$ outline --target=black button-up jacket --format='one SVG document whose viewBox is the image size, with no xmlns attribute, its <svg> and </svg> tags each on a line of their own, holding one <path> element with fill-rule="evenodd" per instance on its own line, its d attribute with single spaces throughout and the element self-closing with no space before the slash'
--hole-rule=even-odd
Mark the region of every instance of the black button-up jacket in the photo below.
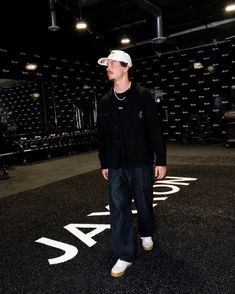
<svg viewBox="0 0 235 294">
<path fill-rule="evenodd" d="M 127 167 L 141 167 L 151 165 L 155 163 L 155 165 L 164 166 L 166 165 L 166 149 L 159 118 L 154 100 L 149 90 L 132 82 L 132 84 L 129 95 L 126 99 L 129 99 L 127 106 L 123 108 L 122 122 L 124 126 L 122 130 L 122 139 L 125 144 L 125 160 L 127 164 Z M 111 89 L 100 101 L 98 105 L 97 127 L 98 135 L 99 157 L 102 168 L 118 168 L 120 164 L 121 140 L 117 109 L 114 108 L 112 102 L 115 97 L 113 97 L 113 92 Z"/>
</svg>

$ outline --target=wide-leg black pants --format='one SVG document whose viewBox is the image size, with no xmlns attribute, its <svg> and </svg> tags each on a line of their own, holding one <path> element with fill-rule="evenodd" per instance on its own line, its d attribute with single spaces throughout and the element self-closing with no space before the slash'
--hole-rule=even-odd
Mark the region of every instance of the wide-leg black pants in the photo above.
<svg viewBox="0 0 235 294">
<path fill-rule="evenodd" d="M 134 200 L 137 211 L 138 226 L 139 232 L 142 237 L 152 236 L 154 231 L 153 200 L 153 185 L 154 181 L 153 170 L 153 166 L 148 167 L 134 168 L 127 168 L 109 169 L 109 200 L 111 220 L 111 237 L 113 250 L 117 257 L 126 261 L 133 261 L 135 257 L 135 246 L 133 238 L 132 206 L 132 198 Z"/>
</svg>

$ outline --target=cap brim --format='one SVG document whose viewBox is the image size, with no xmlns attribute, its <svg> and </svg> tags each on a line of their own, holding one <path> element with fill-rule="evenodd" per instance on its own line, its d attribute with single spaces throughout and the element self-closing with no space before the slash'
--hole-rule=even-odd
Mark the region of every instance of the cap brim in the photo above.
<svg viewBox="0 0 235 294">
<path fill-rule="evenodd" d="M 107 64 L 108 58 L 104 57 L 102 59 L 101 57 L 98 61 L 98 64 L 103 66 L 107 66 Z"/>
<path fill-rule="evenodd" d="M 129 67 L 132 67 L 132 63 L 128 62 L 125 60 L 120 60 L 118 57 L 118 59 L 113 57 L 111 58 L 107 57 L 103 57 L 103 58 L 98 59 L 98 64 L 103 66 L 107 66 L 108 64 L 108 62 L 109 60 L 113 60 L 126 63 L 126 65 L 127 63 Z"/>
</svg>

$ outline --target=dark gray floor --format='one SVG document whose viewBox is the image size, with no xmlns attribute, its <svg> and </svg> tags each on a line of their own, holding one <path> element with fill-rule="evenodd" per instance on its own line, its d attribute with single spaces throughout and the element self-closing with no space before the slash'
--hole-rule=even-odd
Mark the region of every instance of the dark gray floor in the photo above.
<svg viewBox="0 0 235 294">
<path fill-rule="evenodd" d="M 21 165 L 11 166 L 9 170 L 9 178 L 0 180 L 0 198 L 21 192 L 27 191 L 39 187 L 68 178 L 88 172 L 99 168 L 99 163 L 97 153 L 97 151 L 93 151 L 75 155 L 71 155 L 46 161 L 37 162 L 25 165 Z M 226 162 L 227 163 L 235 163 L 235 148 L 226 148 L 224 144 L 214 144 L 204 145 L 198 144 L 188 145 L 182 144 L 170 143 L 167 145 L 168 155 L 168 161 L 169 169 L 171 164 L 196 164 L 194 163 L 203 164 L 214 164 L 215 158 L 218 162 L 218 164 Z M 182 162 L 182 156 L 184 159 Z"/>
<path fill-rule="evenodd" d="M 234 216 L 233 209 L 235 185 L 234 177 L 235 159 L 235 148 L 227 149 L 222 144 L 204 145 L 190 145 L 168 144 L 168 178 L 155 186 L 154 214 L 156 222 L 155 246 L 152 252 L 143 252 L 138 234 L 137 215 L 133 213 L 134 228 L 136 241 L 137 257 L 133 265 L 121 279 L 115 279 L 110 276 L 110 270 L 116 260 L 111 249 L 110 239 L 107 182 L 101 177 L 96 151 L 10 168 L 10 178 L 0 181 L 1 196 L 0 205 L 0 221 L 1 225 L 0 236 L 0 270 L 1 274 L 0 293 L 7 294 L 63 294 L 91 293 L 110 294 L 230 294 L 234 293 L 233 266 L 234 236 L 233 232 Z M 60 256 L 64 256 L 65 251 L 70 254 L 71 247 L 77 250 L 75 255 L 64 261 L 59 262 Z M 91 246 L 84 241 L 91 233 L 96 243 Z M 98 226 L 105 226 L 104 231 L 94 232 Z M 177 183 L 177 177 L 181 177 L 181 183 Z M 59 243 L 66 247 L 57 247 Z M 73 231 L 68 230 L 68 226 L 73 228 Z M 174 184 L 169 180 L 175 178 Z M 54 260 L 55 264 L 48 262 Z"/>
</svg>

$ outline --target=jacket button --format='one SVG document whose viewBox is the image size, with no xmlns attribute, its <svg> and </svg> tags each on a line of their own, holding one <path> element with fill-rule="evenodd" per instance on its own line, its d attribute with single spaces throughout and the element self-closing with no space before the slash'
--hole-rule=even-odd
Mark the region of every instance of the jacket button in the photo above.
<svg viewBox="0 0 235 294">
<path fill-rule="evenodd" d="M 114 126 L 114 129 L 117 130 L 119 128 L 116 126 Z"/>
<path fill-rule="evenodd" d="M 115 141 L 113 142 L 117 144 L 118 142 L 118 140 L 113 140 Z"/>
</svg>

